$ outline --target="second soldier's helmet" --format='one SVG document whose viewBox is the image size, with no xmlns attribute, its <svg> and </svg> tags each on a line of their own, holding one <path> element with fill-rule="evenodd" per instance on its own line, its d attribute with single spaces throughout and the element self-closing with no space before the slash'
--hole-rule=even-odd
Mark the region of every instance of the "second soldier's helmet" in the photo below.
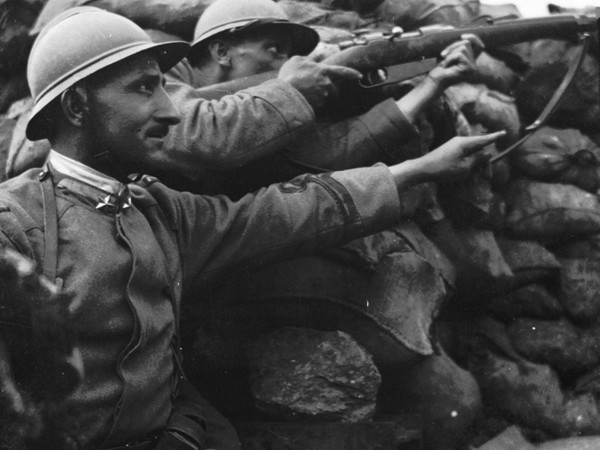
<svg viewBox="0 0 600 450">
<path fill-rule="evenodd" d="M 272 0 L 217 0 L 208 6 L 197 22 L 192 43 L 192 48 L 202 45 L 208 39 L 220 33 L 228 31 L 232 32 L 239 31 L 261 25 L 280 26 L 291 32 L 292 42 L 292 55 L 307 55 L 315 48 L 319 41 L 318 33 L 310 27 L 291 22 L 282 8 Z"/>
<path fill-rule="evenodd" d="M 64 91 L 86 77 L 131 56 L 147 51 L 152 52 L 157 59 L 161 70 L 166 71 L 184 57 L 189 49 L 189 45 L 181 40 L 155 44 L 143 29 L 127 18 L 107 11 L 92 7 L 81 7 L 68 10 L 55 18 L 40 32 L 30 52 L 27 69 L 27 79 L 34 101 L 32 113 L 26 128 L 26 135 L 31 140 L 43 139 L 49 136 L 48 122 L 44 120 L 43 110 Z"/>
</svg>

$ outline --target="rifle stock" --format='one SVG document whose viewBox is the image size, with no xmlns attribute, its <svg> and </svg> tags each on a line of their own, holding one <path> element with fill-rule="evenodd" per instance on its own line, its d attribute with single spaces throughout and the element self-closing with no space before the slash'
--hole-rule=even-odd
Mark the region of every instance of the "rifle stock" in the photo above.
<svg viewBox="0 0 600 450">
<path fill-rule="evenodd" d="M 388 38 L 382 36 L 344 49 L 325 59 L 324 63 L 350 67 L 366 74 L 375 70 L 400 64 L 418 61 L 427 58 L 437 58 L 442 50 L 452 43 L 460 39 L 463 34 L 473 34 L 479 37 L 488 49 L 544 38 L 570 39 L 582 33 L 598 32 L 597 18 L 593 16 L 579 15 L 552 15 L 545 17 L 505 20 L 496 22 L 490 21 L 481 25 L 462 28 L 440 27 L 426 27 L 413 31 L 404 33 L 397 37 L 394 33 Z M 267 72 L 256 75 L 197 89 L 201 96 L 209 100 L 218 99 L 225 95 L 231 94 L 262 83 L 277 76 L 277 72 Z M 374 88 L 362 89 L 370 91 Z M 355 88 L 361 90 L 360 85 Z"/>
</svg>

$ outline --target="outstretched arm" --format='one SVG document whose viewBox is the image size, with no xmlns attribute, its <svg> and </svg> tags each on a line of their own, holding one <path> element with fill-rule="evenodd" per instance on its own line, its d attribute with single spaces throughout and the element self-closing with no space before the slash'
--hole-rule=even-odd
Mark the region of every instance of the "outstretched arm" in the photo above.
<svg viewBox="0 0 600 450">
<path fill-rule="evenodd" d="M 458 82 L 464 81 L 475 72 L 475 60 L 485 46 L 477 36 L 470 34 L 462 35 L 462 40 L 455 42 L 442 51 L 440 63 L 414 88 L 408 93 L 396 102 L 400 109 L 409 120 L 413 121 L 417 115 L 421 113 L 427 104 L 449 86 Z"/>
</svg>

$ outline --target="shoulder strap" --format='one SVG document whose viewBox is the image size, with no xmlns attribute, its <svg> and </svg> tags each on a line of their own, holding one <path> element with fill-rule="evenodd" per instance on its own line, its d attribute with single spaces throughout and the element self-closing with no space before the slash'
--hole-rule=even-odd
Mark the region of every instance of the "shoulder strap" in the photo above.
<svg viewBox="0 0 600 450">
<path fill-rule="evenodd" d="M 40 182 L 40 186 L 42 193 L 44 221 L 44 246 L 43 273 L 46 278 L 54 284 L 56 280 L 58 243 L 58 222 L 55 193 L 51 175 L 46 168 L 39 176 Z"/>
</svg>

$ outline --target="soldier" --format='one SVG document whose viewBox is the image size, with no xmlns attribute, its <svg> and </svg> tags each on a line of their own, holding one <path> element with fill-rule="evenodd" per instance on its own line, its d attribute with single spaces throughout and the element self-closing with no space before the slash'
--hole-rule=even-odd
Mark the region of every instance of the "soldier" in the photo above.
<svg viewBox="0 0 600 450">
<path fill-rule="evenodd" d="M 306 57 L 318 44 L 319 36 L 312 28 L 291 22 L 279 5 L 271 0 L 254 0 L 243 2 L 232 0 L 217 0 L 208 7 L 200 17 L 196 26 L 191 50 L 189 56 L 167 73 L 167 89 L 182 114 L 182 123 L 171 131 L 165 146 L 166 164 L 184 163 L 192 181 L 182 186 L 180 173 L 172 180 L 175 187 L 183 187 L 201 193 L 223 193 L 239 195 L 274 181 L 286 180 L 293 174 L 315 171 L 337 170 L 368 165 L 378 162 L 393 163 L 406 158 L 402 145 L 419 135 L 414 122 L 419 113 L 449 85 L 462 80 L 474 71 L 474 54 L 484 46 L 477 37 L 471 35 L 443 50 L 441 62 L 413 89 L 397 101 L 389 98 L 365 113 L 347 120 L 333 121 L 323 118 L 316 124 L 308 118 L 314 117 L 313 109 L 325 103 L 334 92 L 337 81 L 359 75 L 353 70 L 340 77 L 335 67 L 315 63 Z M 279 78 L 237 93 L 237 105 L 248 104 L 248 112 L 264 118 L 263 127 L 251 129 L 243 115 L 238 122 L 239 106 L 232 108 L 229 96 L 217 101 L 206 101 L 190 88 L 200 88 L 268 71 L 278 71 Z M 215 119 L 204 112 L 212 110 L 213 115 L 219 114 L 219 123 L 236 121 L 235 126 L 221 127 L 223 146 L 209 141 L 220 131 L 211 126 Z M 320 71 L 310 83 L 297 78 L 305 71 Z M 289 90 L 289 84 L 298 89 Z"/>
<path fill-rule="evenodd" d="M 209 280 L 217 274 L 250 261 L 272 261 L 297 254 L 310 253 L 315 247 L 337 245 L 399 221 L 399 192 L 417 183 L 448 177 L 461 177 L 486 160 L 477 150 L 502 134 L 454 139 L 423 158 L 388 167 L 382 166 L 298 178 L 284 185 L 275 185 L 233 202 L 224 197 L 208 197 L 172 191 L 150 176 L 126 176 L 136 170 L 141 159 L 159 155 L 169 129 L 181 120 L 165 89 L 163 73 L 187 52 L 187 44 L 179 42 L 153 43 L 141 28 L 120 16 L 87 6 L 62 13 L 41 32 L 33 46 L 28 64 L 28 81 L 35 103 L 26 131 L 30 140 L 49 138 L 53 148 L 44 169 L 32 169 L 0 185 L 0 243 L 35 260 L 46 277 L 57 284 L 68 301 L 84 371 L 82 383 L 59 407 L 70 421 L 73 447 L 119 449 L 156 449 L 240 448 L 235 431 L 187 383 L 181 369 L 178 326 L 182 287 L 191 279 Z"/>
<path fill-rule="evenodd" d="M 374 164 L 379 161 L 392 165 L 415 155 L 406 155 L 406 143 L 417 136 L 416 117 L 449 85 L 465 79 L 475 71 L 474 56 L 484 47 L 477 37 L 470 35 L 446 48 L 441 54 L 441 61 L 423 80 L 399 100 L 389 99 L 358 116 L 343 120 L 321 120 L 291 131 L 291 144 L 281 139 L 279 149 L 271 148 L 267 153 L 253 146 L 273 131 L 269 121 L 248 133 L 256 133 L 256 139 L 236 148 L 235 142 L 229 141 L 229 151 L 223 152 L 206 145 L 200 133 L 202 125 L 190 125 L 198 119 L 207 119 L 193 111 L 218 102 L 191 101 L 190 88 L 209 88 L 214 84 L 275 70 L 283 80 L 309 62 L 306 57 L 317 45 L 319 35 L 311 28 L 290 22 L 281 7 L 271 0 L 215 0 L 198 19 L 190 55 L 167 73 L 167 88 L 184 116 L 181 124 L 173 129 L 166 143 L 165 152 L 170 161 L 179 161 L 183 148 L 189 151 L 189 168 L 196 171 L 194 180 L 183 186 L 178 172 L 176 179 L 165 177 L 176 186 L 199 192 L 223 193 L 235 198 L 260 187 L 285 180 L 304 172 L 316 173 Z M 418 336 L 402 349 L 407 355 L 395 357 L 397 364 L 378 368 L 384 373 L 383 390 L 397 392 L 397 373 L 406 373 L 411 366 L 415 371 L 424 370 L 414 378 L 421 378 L 423 387 L 441 370 L 448 384 L 466 384 L 464 391 L 449 393 L 445 404 L 460 411 L 458 419 L 427 397 L 431 389 L 424 388 L 419 392 L 410 392 L 411 402 L 405 402 L 406 392 L 382 396 L 413 407 L 410 411 L 425 415 L 426 448 L 452 448 L 452 443 L 440 430 L 447 427 L 454 438 L 459 437 L 476 413 L 481 403 L 475 380 L 462 371 L 445 355 L 419 359 L 426 352 L 413 349 L 432 346 L 429 338 Z M 289 269 L 278 272 L 269 268 L 255 272 L 250 276 L 228 276 L 228 286 L 240 284 L 239 295 L 249 295 L 259 279 L 265 293 L 282 284 L 295 287 L 296 291 L 273 294 L 286 298 L 297 296 L 320 298 L 324 289 L 316 283 L 304 285 L 301 280 L 318 278 L 327 269 L 340 285 L 351 284 L 354 280 L 368 277 L 362 269 L 353 271 L 356 266 L 344 260 L 346 272 L 338 268 L 339 251 L 334 262 L 321 252 L 316 258 L 298 260 L 283 266 Z M 426 329 L 431 323 L 435 299 L 415 305 L 407 301 L 405 314 Z M 275 80 L 236 94 L 243 98 L 254 98 L 253 92 L 271 86 L 270 96 L 283 102 L 286 97 L 274 87 L 281 81 Z M 210 294 L 220 299 L 238 295 L 225 289 Z M 301 111 L 303 106 L 288 101 L 283 107 Z M 251 123 L 242 121 L 236 126 L 249 128 Z M 394 235 L 386 234 L 374 239 L 380 241 Z M 267 275 L 277 272 L 277 282 Z M 200 313 L 191 309 L 199 315 L 209 316 L 205 309 Z M 215 380 L 223 382 L 219 373 Z"/>
</svg>

